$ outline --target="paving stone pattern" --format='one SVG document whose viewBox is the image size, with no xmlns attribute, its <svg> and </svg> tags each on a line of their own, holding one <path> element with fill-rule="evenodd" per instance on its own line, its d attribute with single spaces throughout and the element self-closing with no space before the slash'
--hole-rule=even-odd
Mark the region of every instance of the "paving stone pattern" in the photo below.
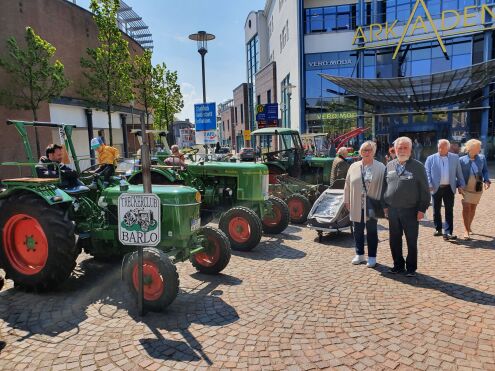
<svg viewBox="0 0 495 371">
<path fill-rule="evenodd" d="M 246 369 L 302 370 L 313 369 L 361 370 L 370 369 L 468 370 L 472 369 L 495 370 L 495 272 L 494 211 L 495 190 L 491 189 L 483 196 L 473 228 L 475 240 L 453 244 L 432 236 L 434 229 L 431 221 L 423 222 L 420 231 L 418 277 L 391 276 L 385 271 L 391 264 L 386 226 L 382 222 L 379 228 L 380 243 L 376 270 L 349 264 L 354 255 L 353 240 L 348 233 L 324 238 L 319 244 L 315 232 L 299 226 L 290 226 L 283 235 L 264 237 L 258 249 L 248 253 L 235 252 L 223 275 L 212 277 L 196 273 L 189 263 L 178 264 L 182 290 L 177 299 L 164 314 L 149 313 L 143 319 L 137 315 L 136 306 L 121 282 L 119 265 L 99 263 L 83 254 L 74 275 L 58 292 L 43 295 L 24 293 L 13 288 L 10 279 L 0 294 L 0 339 L 6 343 L 0 354 L 0 370 L 24 369 L 43 370 L 81 369 L 85 370 Z M 457 195 L 455 216 L 456 232 L 461 233 L 460 201 Z"/>
</svg>

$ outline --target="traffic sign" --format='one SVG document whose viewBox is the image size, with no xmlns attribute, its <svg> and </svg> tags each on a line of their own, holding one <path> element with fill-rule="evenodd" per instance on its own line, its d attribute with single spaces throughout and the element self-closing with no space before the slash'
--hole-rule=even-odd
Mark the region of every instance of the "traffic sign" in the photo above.
<svg viewBox="0 0 495 371">
<path fill-rule="evenodd" d="M 118 201 L 118 214 L 119 218 L 118 227 L 119 240 L 123 245 L 138 246 L 157 246 L 161 240 L 161 217 L 160 208 L 161 204 L 158 196 L 152 193 L 138 194 L 124 193 L 119 196 Z"/>
<path fill-rule="evenodd" d="M 278 103 L 269 103 L 271 104 L 259 105 L 258 104 L 257 109 L 256 120 L 258 123 L 258 128 L 269 127 L 278 127 Z"/>
<path fill-rule="evenodd" d="M 216 103 L 203 103 L 199 104 L 194 104 L 195 112 L 195 127 L 196 131 L 200 131 L 215 130 L 217 125 L 216 120 Z"/>
<path fill-rule="evenodd" d="M 196 134 L 196 144 L 215 144 L 219 141 L 217 131 L 215 130 L 210 130 L 206 131 L 197 131 Z"/>
</svg>

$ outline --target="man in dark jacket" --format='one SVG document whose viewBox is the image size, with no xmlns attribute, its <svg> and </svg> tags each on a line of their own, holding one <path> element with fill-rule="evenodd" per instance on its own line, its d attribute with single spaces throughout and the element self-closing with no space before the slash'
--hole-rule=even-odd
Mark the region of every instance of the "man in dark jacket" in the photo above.
<svg viewBox="0 0 495 371">
<path fill-rule="evenodd" d="M 389 220 L 390 247 L 395 266 L 388 272 L 396 274 L 404 272 L 404 264 L 407 270 L 407 276 L 414 277 L 417 267 L 417 243 L 419 227 L 419 221 L 423 219 L 425 213 L 430 203 L 430 192 L 425 168 L 422 163 L 411 158 L 412 142 L 409 137 L 400 137 L 395 141 L 394 145 L 397 158 L 387 164 L 383 190 L 384 210 Z M 408 250 L 408 254 L 405 261 L 402 252 L 402 238 L 405 234 Z"/>
<path fill-rule="evenodd" d="M 345 179 L 347 175 L 348 170 L 350 166 L 346 159 L 348 152 L 346 147 L 341 147 L 337 152 L 337 156 L 334 160 L 332 164 L 331 172 L 330 177 L 330 186 L 333 186 L 334 182 L 340 179 Z M 344 189 L 344 184 L 346 183 L 342 182 L 342 187 L 338 187 Z"/>
<path fill-rule="evenodd" d="M 46 147 L 45 156 L 42 156 L 36 166 L 36 171 L 39 178 L 59 178 L 59 172 L 60 170 L 61 186 L 63 188 L 71 188 L 78 185 L 78 173 L 66 165 L 62 163 L 63 155 L 62 151 L 63 147 L 57 144 L 51 144 Z"/>
</svg>

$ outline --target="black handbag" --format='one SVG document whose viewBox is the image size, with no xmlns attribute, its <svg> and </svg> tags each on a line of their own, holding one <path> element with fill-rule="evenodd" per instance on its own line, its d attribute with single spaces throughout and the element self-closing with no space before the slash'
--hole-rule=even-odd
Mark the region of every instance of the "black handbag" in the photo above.
<svg viewBox="0 0 495 371">
<path fill-rule="evenodd" d="M 363 187 L 365 191 L 366 197 L 366 209 L 368 212 L 368 216 L 377 219 L 381 218 L 385 218 L 385 215 L 383 207 L 381 201 L 376 199 L 370 198 L 367 194 L 367 188 L 364 179 L 363 171 L 361 171 L 361 178 Z"/>
<path fill-rule="evenodd" d="M 476 180 L 475 189 L 476 192 L 481 192 L 483 189 L 483 180 L 481 175 L 475 173 L 474 170 L 472 163 L 471 161 L 471 170 L 473 171 L 473 175 L 474 175 Z"/>
</svg>

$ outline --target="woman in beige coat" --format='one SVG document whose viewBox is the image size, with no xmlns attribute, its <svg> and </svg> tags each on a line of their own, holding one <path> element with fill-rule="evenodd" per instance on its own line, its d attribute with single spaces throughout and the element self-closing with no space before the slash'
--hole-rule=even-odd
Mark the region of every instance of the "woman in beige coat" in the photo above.
<svg viewBox="0 0 495 371">
<path fill-rule="evenodd" d="M 350 213 L 350 219 L 353 223 L 356 249 L 356 255 L 351 264 L 358 264 L 367 263 L 367 267 L 375 267 L 378 242 L 377 229 L 377 219 L 372 216 L 366 208 L 366 196 L 377 200 L 381 199 L 383 182 L 385 173 L 385 166 L 380 162 L 374 159 L 376 151 L 376 144 L 371 141 L 367 141 L 361 145 L 359 152 L 362 160 L 354 163 L 350 167 L 347 174 L 344 191 L 344 202 L 346 207 Z M 364 250 L 365 228 L 368 248 L 368 262 L 364 255 Z"/>
</svg>

